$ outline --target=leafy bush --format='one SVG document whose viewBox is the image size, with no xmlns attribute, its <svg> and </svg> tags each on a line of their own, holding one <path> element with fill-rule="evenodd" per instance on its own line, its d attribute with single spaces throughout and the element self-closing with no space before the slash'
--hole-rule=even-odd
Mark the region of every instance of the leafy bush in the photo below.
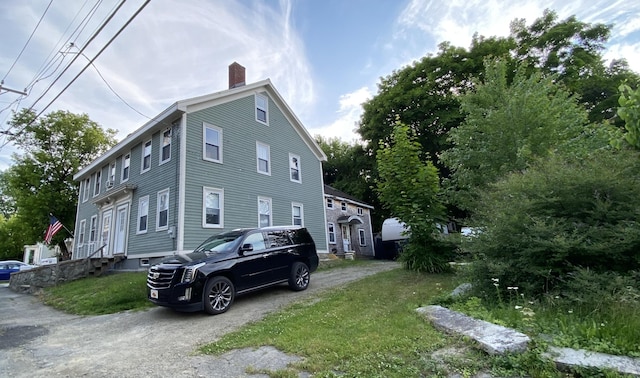
<svg viewBox="0 0 640 378">
<path fill-rule="evenodd" d="M 442 272 L 446 272 L 451 270 L 450 263 L 455 257 L 457 246 L 454 242 L 448 240 L 441 236 L 433 234 L 427 230 L 424 232 L 418 232 L 412 233 L 408 243 L 403 249 L 398 259 L 404 264 L 407 269 L 419 272 L 435 273 Z"/>
<path fill-rule="evenodd" d="M 530 295 L 537 295 L 569 287 L 569 276 L 580 267 L 599 273 L 611 271 L 623 274 L 640 268 L 640 185 L 640 168 L 637 152 L 602 150 L 598 155 L 582 159 L 565 158 L 555 155 L 543 162 L 539 162 L 523 172 L 512 174 L 483 192 L 474 222 L 483 226 L 483 231 L 467 246 L 477 259 L 472 270 L 475 287 L 490 297 L 494 292 L 491 279 L 496 277 L 505 286 L 519 286 Z"/>
</svg>

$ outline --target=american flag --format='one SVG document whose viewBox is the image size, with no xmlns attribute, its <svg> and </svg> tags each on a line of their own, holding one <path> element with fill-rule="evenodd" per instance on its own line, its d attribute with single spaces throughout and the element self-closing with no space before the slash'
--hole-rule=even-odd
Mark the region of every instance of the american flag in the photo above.
<svg viewBox="0 0 640 378">
<path fill-rule="evenodd" d="M 55 217 L 51 215 L 50 218 L 50 223 L 46 231 L 45 237 L 44 241 L 48 244 L 50 244 L 53 236 L 63 227 L 62 223 Z"/>
</svg>

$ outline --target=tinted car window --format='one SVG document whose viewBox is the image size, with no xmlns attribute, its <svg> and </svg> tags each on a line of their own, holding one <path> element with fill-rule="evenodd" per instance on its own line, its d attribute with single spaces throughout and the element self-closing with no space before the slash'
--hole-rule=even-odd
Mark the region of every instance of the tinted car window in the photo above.
<svg viewBox="0 0 640 378">
<path fill-rule="evenodd" d="M 268 239 L 268 243 L 271 248 L 280 247 L 291 245 L 291 242 L 288 233 L 288 231 L 284 230 L 278 231 L 270 231 L 267 233 Z"/>
<path fill-rule="evenodd" d="M 227 252 L 235 248 L 239 242 L 243 234 L 239 232 L 230 232 L 213 236 L 208 239 L 193 251 L 196 252 L 203 252 L 207 254 L 212 254 L 222 252 Z"/>
<path fill-rule="evenodd" d="M 296 230 L 291 230 L 291 236 L 294 244 L 300 244 L 313 243 L 313 240 L 309 233 L 304 229 L 298 229 Z"/>
<path fill-rule="evenodd" d="M 244 240 L 243 245 L 251 244 L 253 249 L 253 251 L 263 250 L 267 247 L 265 247 L 265 242 L 264 237 L 262 233 L 258 232 L 258 233 L 251 234 Z"/>
</svg>

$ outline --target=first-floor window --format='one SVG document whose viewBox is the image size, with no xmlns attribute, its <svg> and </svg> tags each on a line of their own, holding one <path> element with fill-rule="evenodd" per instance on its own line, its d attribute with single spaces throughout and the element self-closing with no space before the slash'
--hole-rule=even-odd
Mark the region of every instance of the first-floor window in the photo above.
<svg viewBox="0 0 640 378">
<path fill-rule="evenodd" d="M 359 237 L 359 245 L 362 246 L 366 246 L 365 231 L 364 229 L 358 229 Z"/>
<path fill-rule="evenodd" d="M 85 235 L 86 219 L 85 221 L 84 219 L 80 221 L 80 226 L 78 237 L 78 243 L 79 245 L 83 245 L 85 241 Z"/>
<path fill-rule="evenodd" d="M 169 203 L 169 189 L 165 189 L 165 190 L 158 192 L 157 203 L 157 220 L 156 229 L 157 231 L 167 229 L 168 227 Z"/>
<path fill-rule="evenodd" d="M 258 202 L 259 223 L 259 227 L 266 227 L 271 226 L 272 215 L 271 208 L 271 199 L 267 198 L 259 197 Z"/>
<path fill-rule="evenodd" d="M 146 233 L 148 229 L 148 222 L 149 200 L 149 196 L 144 196 L 139 199 L 138 214 L 138 224 L 137 233 Z"/>
<path fill-rule="evenodd" d="M 303 205 L 299 203 L 292 203 L 292 224 L 294 225 L 303 226 Z"/>
<path fill-rule="evenodd" d="M 97 215 L 95 215 L 91 217 L 90 224 L 90 229 L 89 242 L 93 243 L 97 241 Z"/>
<path fill-rule="evenodd" d="M 203 227 L 210 227 L 219 228 L 223 227 L 223 197 L 224 193 L 222 189 L 208 188 L 204 187 L 203 190 Z"/>
<path fill-rule="evenodd" d="M 335 227 L 334 223 L 328 223 L 328 235 L 329 243 L 332 244 L 336 244 L 336 238 Z"/>
</svg>

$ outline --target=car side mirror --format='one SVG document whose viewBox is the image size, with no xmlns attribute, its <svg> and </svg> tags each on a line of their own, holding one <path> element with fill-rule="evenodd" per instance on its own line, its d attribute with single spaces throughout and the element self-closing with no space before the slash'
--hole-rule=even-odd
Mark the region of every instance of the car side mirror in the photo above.
<svg viewBox="0 0 640 378">
<path fill-rule="evenodd" d="M 248 243 L 247 244 L 243 244 L 240 249 L 240 254 L 243 254 L 245 252 L 249 252 L 253 251 L 253 247 L 252 244 Z"/>
</svg>

